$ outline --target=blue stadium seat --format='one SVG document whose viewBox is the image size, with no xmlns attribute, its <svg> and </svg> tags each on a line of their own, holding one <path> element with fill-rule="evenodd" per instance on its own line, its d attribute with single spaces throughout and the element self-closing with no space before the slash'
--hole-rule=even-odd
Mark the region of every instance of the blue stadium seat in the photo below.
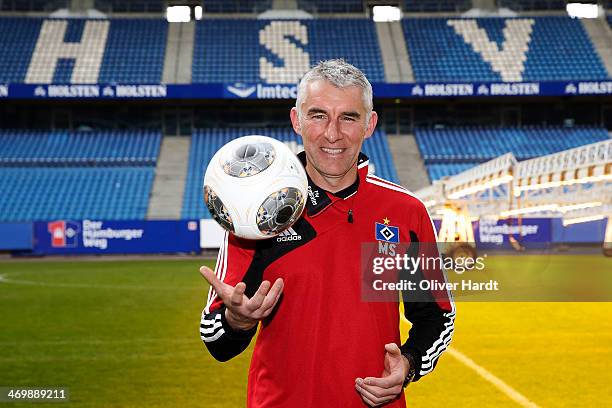
<svg viewBox="0 0 612 408">
<path fill-rule="evenodd" d="M 426 165 L 426 168 L 431 181 L 439 180 L 447 176 L 451 176 L 457 174 L 477 165 L 479 163 L 445 163 L 443 164 L 430 164 Z"/>
<path fill-rule="evenodd" d="M 533 20 L 532 31 L 527 47 L 523 69 L 520 74 L 522 81 L 564 80 L 600 80 L 609 78 L 587 34 L 579 20 L 558 16 L 549 17 L 523 17 L 514 20 Z M 501 81 L 502 77 L 499 70 L 495 71 L 490 63 L 458 34 L 450 24 L 454 21 L 466 22 L 473 19 L 417 18 L 407 18 L 402 21 L 405 36 L 416 80 L 425 82 L 450 81 Z M 488 41 L 494 41 L 500 50 L 504 41 L 504 27 L 514 19 L 504 18 L 478 18 L 473 20 L 487 33 Z M 503 67 L 512 61 L 504 61 L 505 56 L 498 54 L 499 65 Z"/>
<path fill-rule="evenodd" d="M 0 19 L 0 61 L 0 82 L 10 83 L 11 82 L 23 82 L 27 72 L 31 56 L 34 50 L 43 19 L 39 18 L 27 18 L 5 17 Z"/>
<path fill-rule="evenodd" d="M 5 166 L 85 166 L 90 165 L 105 166 L 122 166 L 155 165 L 159 153 L 161 142 L 161 132 L 157 130 L 100 131 L 80 132 L 74 132 L 59 130 L 49 131 L 27 130 L 0 130 L 0 167 Z"/>
<path fill-rule="evenodd" d="M 479 162 L 489 160 L 509 152 L 513 153 L 519 160 L 523 160 L 609 139 L 609 135 L 604 128 L 581 126 L 572 128 L 527 126 L 522 128 L 467 127 L 439 129 L 417 128 L 415 134 L 419 148 L 426 163 L 444 163 Z"/>
<path fill-rule="evenodd" d="M 509 8 L 510 9 L 519 11 L 528 10 L 564 10 L 566 6 L 566 1 L 562 0 L 498 0 L 499 7 Z"/>
<path fill-rule="evenodd" d="M 130 219 L 144 219 L 148 206 L 148 202 L 154 176 L 154 167 L 110 167 L 106 168 L 0 168 L 0 190 L 4 192 L 0 200 L 0 221 L 30 221 L 39 220 L 96 218 L 109 220 Z"/>
<path fill-rule="evenodd" d="M 161 19 L 144 19 L 110 19 L 107 38 L 102 61 L 99 70 L 97 83 L 160 83 L 162 78 L 166 44 L 168 23 Z M 33 17 L 0 17 L 0 82 L 25 82 L 26 76 L 44 19 Z M 70 79 L 75 58 L 62 58 L 58 60 L 53 79 L 55 83 L 68 83 Z M 88 20 L 75 18 L 64 20 L 53 19 L 52 21 L 67 21 L 66 42 L 79 42 L 84 25 Z"/>
<path fill-rule="evenodd" d="M 403 0 L 403 9 L 407 12 L 454 12 L 465 11 L 471 8 L 471 0 Z"/>
<path fill-rule="evenodd" d="M 161 131 L 144 130 L 73 132 L 64 131 L 0 130 L 0 192 L 0 221 L 29 221 L 36 220 L 97 218 L 106 219 L 143 219 L 146 214 L 161 142 Z"/>
<path fill-rule="evenodd" d="M 202 187 L 205 169 L 216 151 L 229 141 L 248 134 L 260 134 L 269 136 L 294 146 L 297 150 L 301 150 L 301 138 L 288 128 L 209 128 L 196 130 L 191 138 L 191 146 L 182 211 L 182 218 L 210 218 L 210 215 L 203 202 Z M 370 159 L 370 168 L 379 176 L 393 182 L 398 182 L 394 165 L 384 132 L 377 130 L 375 134 L 364 142 L 363 151 Z"/>
<path fill-rule="evenodd" d="M 193 83 L 216 82 L 265 82 L 260 75 L 259 62 L 262 56 L 278 66 L 283 66 L 284 62 L 260 44 L 259 32 L 270 24 L 271 20 L 237 19 L 205 19 L 196 23 L 195 44 L 192 71 L 192 79 Z M 366 19 L 326 19 L 322 20 L 299 20 L 299 24 L 306 27 L 309 43 L 303 44 L 289 36 L 289 40 L 308 53 L 310 66 L 321 60 L 332 58 L 342 58 L 362 69 L 372 82 L 384 82 L 384 70 L 374 23 Z"/>
<path fill-rule="evenodd" d="M 206 19 L 197 23 L 192 78 L 193 82 L 267 82 L 261 77 L 259 64 L 262 57 L 278 67 L 285 65 L 285 61 L 260 43 L 260 31 L 270 24 L 271 20 L 241 19 Z M 580 21 L 560 16 L 518 18 L 533 20 L 532 33 L 528 44 L 520 79 L 524 81 L 567 80 L 605 80 L 608 75 Z M 448 23 L 470 19 L 423 18 L 406 18 L 402 22 L 416 81 L 502 81 L 499 67 L 495 69 Z M 163 19 L 110 19 L 109 31 L 97 83 L 159 83 L 162 76 L 168 25 Z M 303 43 L 292 36 L 285 36 L 278 41 L 289 41 L 305 52 L 310 65 L 324 59 L 342 57 L 362 69 L 372 82 L 384 82 L 384 71 L 374 22 L 365 19 L 327 19 L 294 21 L 306 29 L 308 40 Z M 33 51 L 44 19 L 36 17 L 1 17 L 0 22 L 0 82 L 24 82 Z M 504 30 L 512 18 L 477 18 L 476 23 L 499 48 L 504 40 Z M 70 81 L 75 59 L 65 58 L 58 61 L 54 77 L 54 82 L 63 83 Z M 67 19 L 67 41 L 78 41 L 85 19 Z"/>
<path fill-rule="evenodd" d="M 477 164 L 494 158 L 509 152 L 513 153 L 518 160 L 523 160 L 609 139 L 607 129 L 589 126 L 580 126 L 571 128 L 528 126 L 521 128 L 465 127 L 440 129 L 422 128 L 415 129 L 415 135 L 419 149 L 426 165 L 430 177 L 432 181 L 448 175 L 453 175 Z"/>
<path fill-rule="evenodd" d="M 364 11 L 364 4 L 362 0 L 336 0 L 332 1 L 326 0 L 298 0 L 298 8 L 304 10 L 311 12 L 324 13 L 360 13 Z"/>
<path fill-rule="evenodd" d="M 160 83 L 162 78 L 166 46 L 168 23 L 161 19 L 112 19 L 108 35 L 104 57 L 100 71 L 98 82 L 103 83 Z"/>
<path fill-rule="evenodd" d="M 51 0 L 53 1 L 45 0 L 2 0 L 0 3 L 0 11 L 51 11 L 63 8 L 68 8 L 69 0 Z"/>
<path fill-rule="evenodd" d="M 128 1 L 120 0 L 94 0 L 94 7 L 98 10 L 109 12 L 161 12 L 165 10 L 166 1 L 160 0 L 132 0 Z"/>
<path fill-rule="evenodd" d="M 202 3 L 205 13 L 248 13 L 261 12 L 270 9 L 272 6 L 272 0 L 204 0 Z"/>
</svg>

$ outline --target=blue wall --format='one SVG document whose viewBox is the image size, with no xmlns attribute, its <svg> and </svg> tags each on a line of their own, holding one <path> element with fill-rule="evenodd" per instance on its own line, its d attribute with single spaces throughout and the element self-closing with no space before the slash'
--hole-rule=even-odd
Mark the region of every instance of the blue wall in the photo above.
<svg viewBox="0 0 612 408">
<path fill-rule="evenodd" d="M 61 221 L 26 223 L 0 223 L 0 251 L 30 251 L 35 255 L 56 254 L 150 253 L 187 253 L 200 251 L 199 224 L 198 220 L 160 221 L 82 221 Z M 523 238 L 522 243 L 528 247 L 537 247 L 540 243 L 599 244 L 603 243 L 607 220 L 589 222 L 563 227 L 561 218 L 544 219 L 523 219 L 523 225 L 538 226 L 537 231 Z M 495 243 L 480 243 L 478 228 L 475 233 L 478 246 L 495 247 Z M 507 235 L 503 234 L 503 246 L 507 246 Z M 498 221 L 497 226 L 508 222 Z M 439 220 L 436 220 L 436 227 L 439 228 Z M 517 225 L 515 221 L 509 225 Z"/>
<path fill-rule="evenodd" d="M 36 238 L 33 253 L 38 255 L 55 254 L 123 254 L 146 253 L 188 253 L 200 251 L 199 221 L 195 220 L 165 221 L 112 221 L 90 220 L 60 220 L 48 222 L 34 222 L 34 233 Z"/>
<path fill-rule="evenodd" d="M 27 223 L 0 223 L 0 250 L 30 250 L 33 246 L 33 232 L 32 223 L 25 222 Z"/>
<path fill-rule="evenodd" d="M 570 225 L 563 228 L 562 219 L 555 218 L 557 219 L 552 219 L 552 241 L 555 243 L 603 243 L 605 235 L 605 231 L 607 223 L 606 219 Z"/>
</svg>

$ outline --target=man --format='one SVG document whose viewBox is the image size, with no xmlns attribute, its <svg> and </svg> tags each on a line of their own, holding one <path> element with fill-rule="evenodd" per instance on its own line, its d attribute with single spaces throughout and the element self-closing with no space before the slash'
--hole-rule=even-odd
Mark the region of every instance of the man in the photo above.
<svg viewBox="0 0 612 408">
<path fill-rule="evenodd" d="M 214 271 L 202 266 L 201 273 L 211 285 L 208 302 L 201 319 L 201 336 L 211 354 L 220 361 L 226 361 L 245 350 L 261 322 L 249 372 L 247 406 L 252 407 L 356 407 L 379 405 L 405 407 L 403 386 L 430 372 L 451 340 L 455 308 L 449 295 L 427 302 L 405 302 L 405 315 L 412 323 L 409 340 L 400 347 L 398 302 L 366 302 L 361 297 L 361 243 L 387 239 L 391 242 L 435 242 L 435 233 L 429 215 L 421 202 L 401 187 L 368 174 L 368 159 L 360 152 L 364 139 L 373 135 L 378 116 L 372 107 L 372 87 L 362 72 L 342 60 L 323 61 L 306 73 L 299 85 L 296 103 L 290 114 L 293 129 L 303 138 L 304 151 L 299 155 L 309 178 L 309 196 L 304 214 L 291 228 L 297 239 L 287 241 L 277 238 L 254 242 L 242 240 L 227 233 Z M 375 232 L 375 224 L 387 226 L 397 239 L 379 237 Z"/>
</svg>

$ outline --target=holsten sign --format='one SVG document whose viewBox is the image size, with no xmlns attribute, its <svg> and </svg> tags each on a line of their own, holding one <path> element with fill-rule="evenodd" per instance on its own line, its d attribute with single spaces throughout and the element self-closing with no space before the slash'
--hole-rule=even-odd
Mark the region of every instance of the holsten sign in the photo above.
<svg viewBox="0 0 612 408">
<path fill-rule="evenodd" d="M 182 84 L 18 84 L 0 83 L 0 98 L 19 99 L 270 99 L 293 100 L 297 97 L 297 84 L 271 84 L 259 82 L 257 83 L 204 83 Z M 517 82 L 417 83 L 372 83 L 374 98 L 399 98 L 414 99 L 435 98 L 496 97 L 612 95 L 612 80 L 604 81 L 563 81 Z"/>
</svg>

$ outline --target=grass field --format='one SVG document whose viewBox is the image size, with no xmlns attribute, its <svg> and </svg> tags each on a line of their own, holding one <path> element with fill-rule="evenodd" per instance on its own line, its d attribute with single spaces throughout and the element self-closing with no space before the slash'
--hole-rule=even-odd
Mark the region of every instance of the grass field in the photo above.
<svg viewBox="0 0 612 408">
<path fill-rule="evenodd" d="M 0 264 L 0 386 L 64 386 L 69 388 L 71 402 L 60 406 L 101 407 L 244 407 L 247 369 L 251 350 L 227 363 L 218 363 L 209 356 L 199 338 L 199 317 L 206 298 L 207 287 L 198 272 L 199 260 L 103 261 L 42 261 L 7 261 Z M 459 302 L 453 348 L 469 358 L 538 406 L 612 406 L 610 365 L 612 360 L 612 303 L 477 303 Z M 435 372 L 407 389 L 408 405 L 412 407 L 448 406 L 456 407 L 517 406 L 507 395 L 448 352 L 441 359 Z M 548 259 L 560 268 L 600 269 L 612 272 L 612 261 L 601 256 L 559 256 Z M 517 262 L 538 261 L 538 256 L 500 257 L 492 261 L 498 266 L 516 267 Z M 59 405 L 36 403 L 36 407 Z M 0 403 L 0 407 L 19 405 Z"/>
</svg>

